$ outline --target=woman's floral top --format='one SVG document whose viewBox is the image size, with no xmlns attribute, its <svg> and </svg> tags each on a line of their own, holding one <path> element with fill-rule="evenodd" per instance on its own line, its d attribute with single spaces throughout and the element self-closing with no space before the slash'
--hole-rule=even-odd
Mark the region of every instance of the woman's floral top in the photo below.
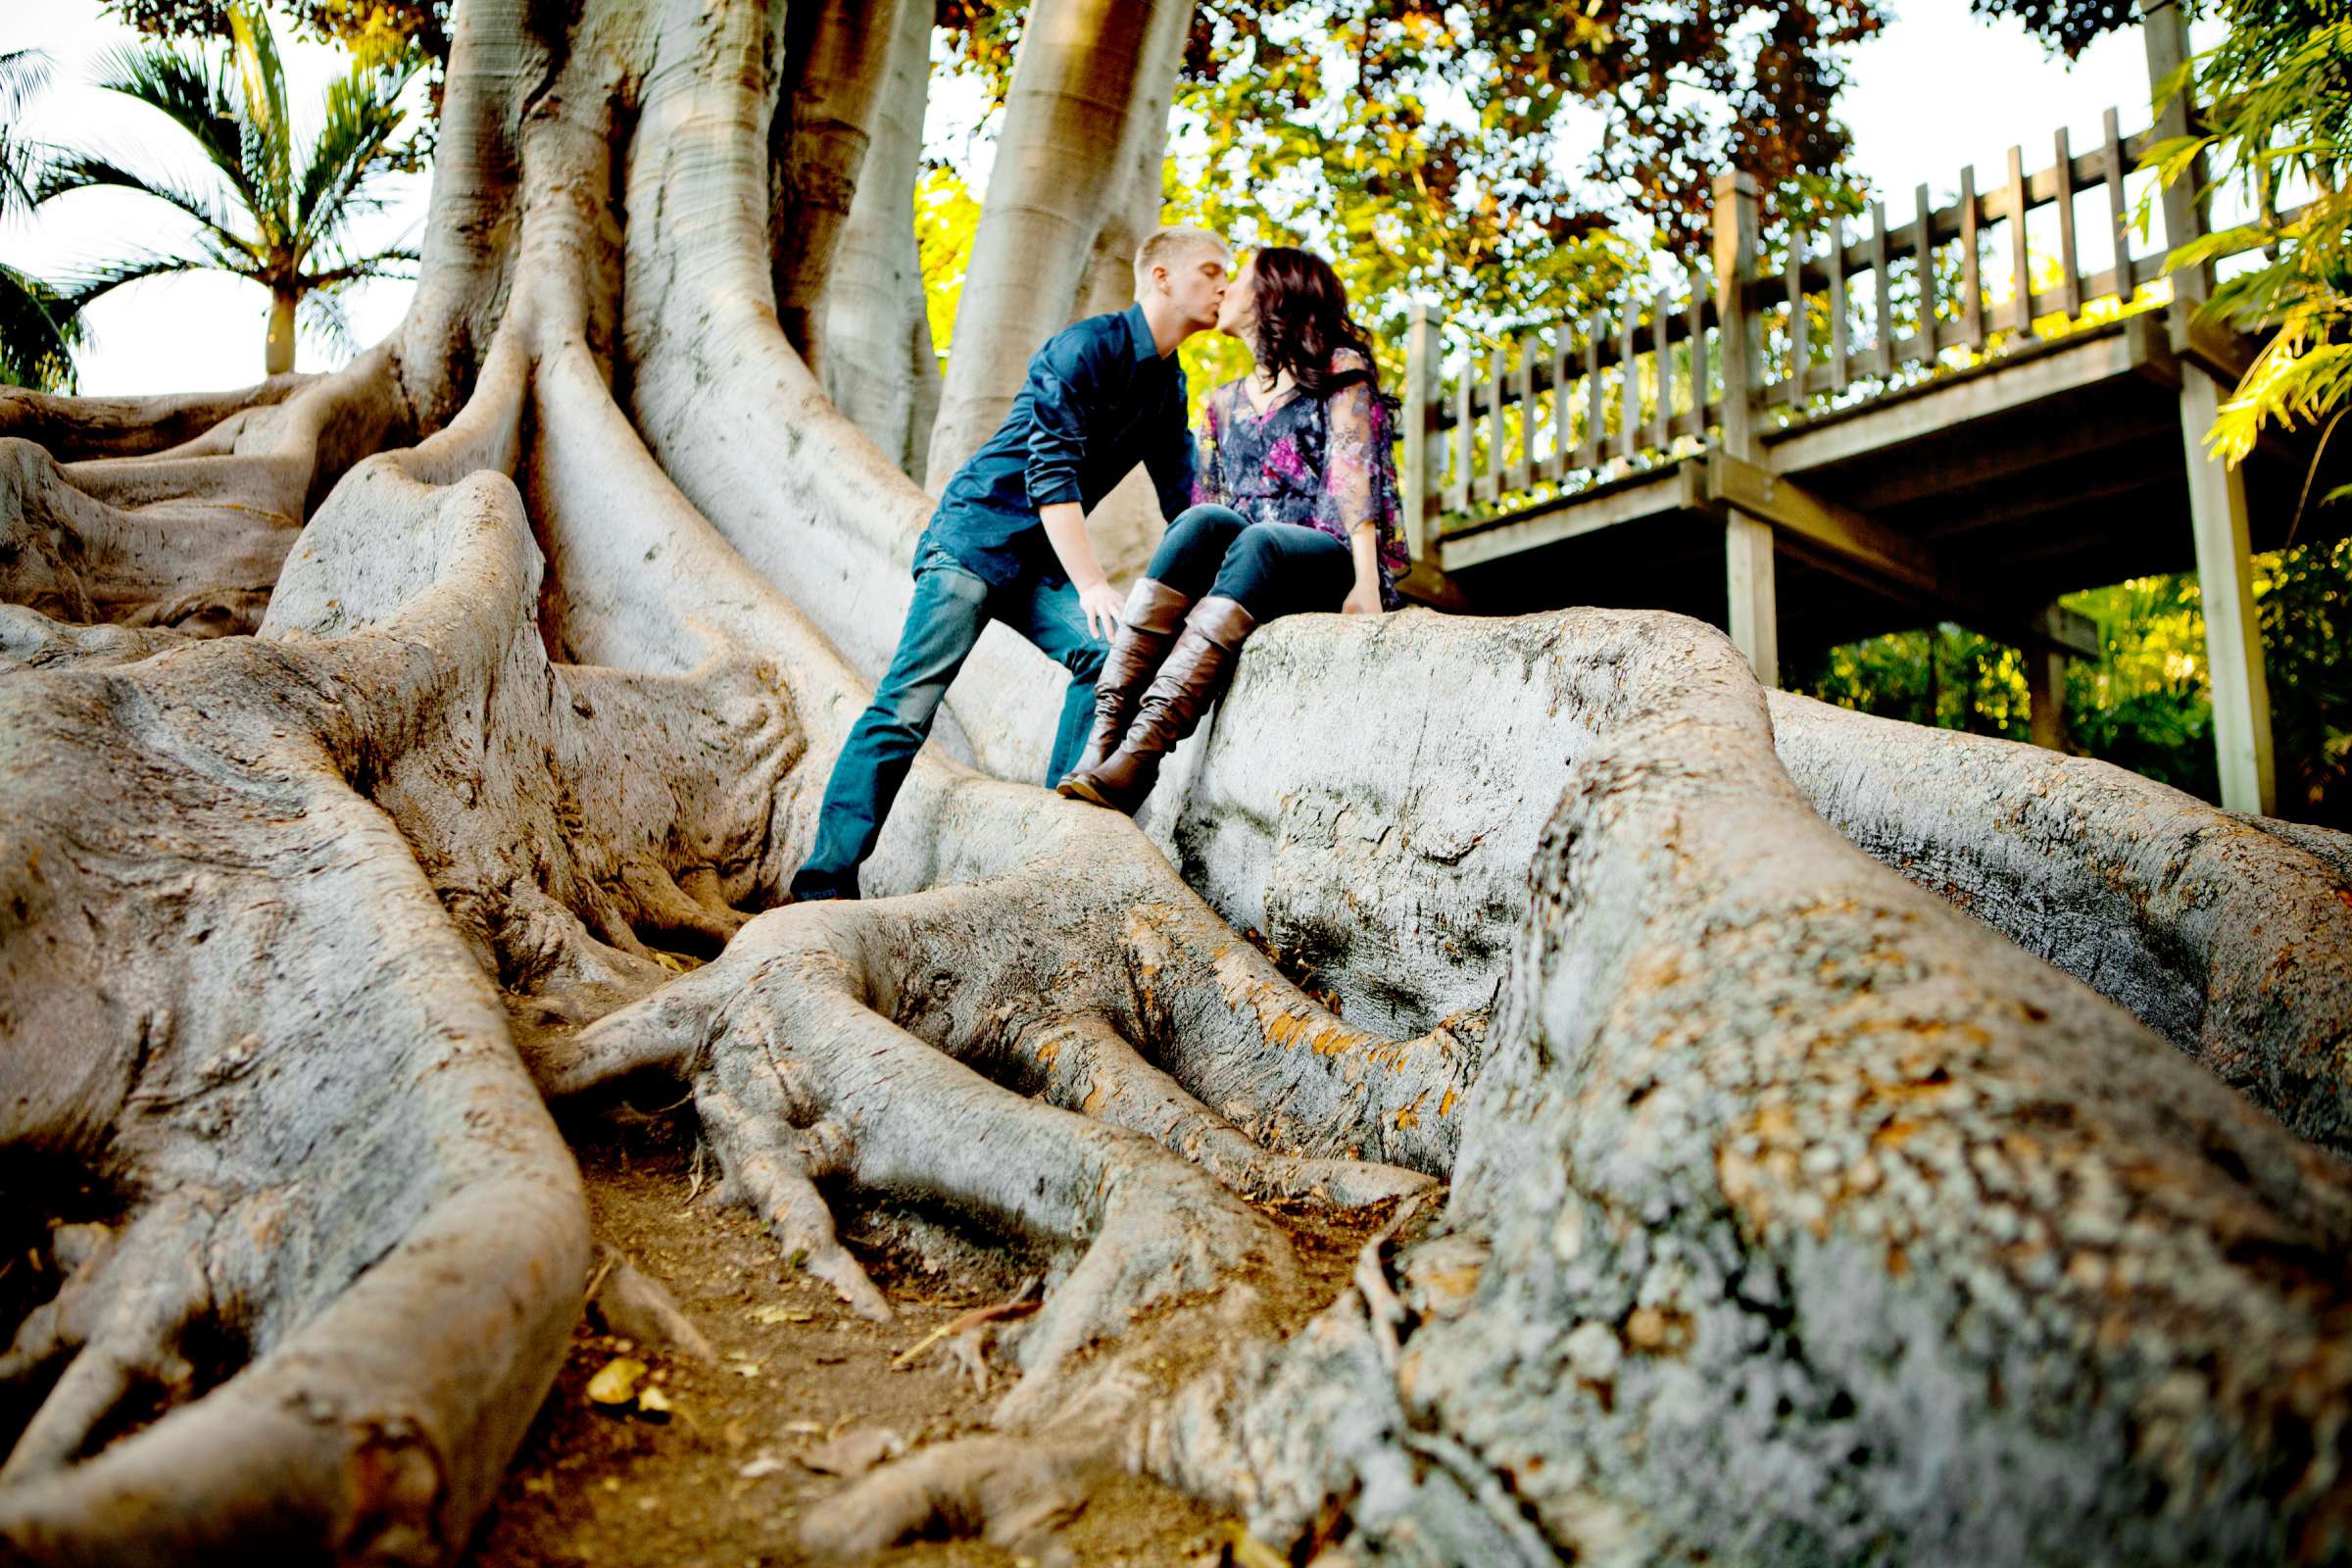
<svg viewBox="0 0 2352 1568">
<path fill-rule="evenodd" d="M 1348 544 L 1352 530 L 1368 522 L 1374 527 L 1383 608 L 1397 606 L 1395 580 L 1409 569 L 1409 558 L 1398 529 L 1400 504 L 1393 452 L 1394 421 L 1386 400 L 1365 380 L 1355 380 L 1318 399 L 1292 391 L 1260 415 L 1249 400 L 1244 377 L 1220 385 L 1205 395 L 1195 475 L 1194 504 L 1223 504 L 1254 523 L 1277 522 L 1316 527 Z M 1344 349 L 1333 361 L 1335 372 L 1362 367 L 1362 357 Z"/>
</svg>

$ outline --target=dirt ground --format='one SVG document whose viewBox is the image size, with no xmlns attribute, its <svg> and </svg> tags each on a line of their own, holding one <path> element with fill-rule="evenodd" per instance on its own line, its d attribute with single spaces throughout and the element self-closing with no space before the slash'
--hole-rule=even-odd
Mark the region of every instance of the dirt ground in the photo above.
<svg viewBox="0 0 2352 1568">
<path fill-rule="evenodd" d="M 810 1468 L 863 1434 L 887 1433 L 909 1448 L 985 1430 L 986 1415 L 1015 1375 L 1000 1363 L 984 1395 L 940 1344 L 901 1365 L 902 1354 L 969 1308 L 1011 1298 L 1035 1260 L 968 1248 L 918 1217 L 886 1210 L 843 1217 L 844 1239 L 889 1298 L 899 1320 L 882 1326 L 856 1317 L 827 1285 L 797 1270 L 748 1212 L 717 1198 L 714 1170 L 696 1156 L 691 1113 L 643 1116 L 622 1108 L 575 1130 L 595 1236 L 663 1286 L 715 1352 L 711 1360 L 616 1335 L 593 1308 L 576 1330 L 569 1356 L 465 1561 L 472 1568 L 574 1568 L 578 1565 L 660 1565 L 663 1568 L 778 1568 L 811 1561 L 795 1541 L 801 1515 L 849 1481 Z M 1153 1482 L 1124 1477 L 1098 1492 L 1058 1539 L 1070 1561 L 1096 1568 L 1211 1565 L 1232 1560 L 1238 1523 Z M 1284 1206 L 1266 1210 L 1290 1232 L 1322 1302 L 1342 1290 L 1358 1249 L 1389 1215 L 1389 1206 L 1340 1216 Z M 896 1568 L 1034 1568 L 1029 1558 L 979 1542 L 911 1543 L 869 1560 Z M 642 1380 L 672 1406 L 664 1415 L 591 1400 L 589 1381 L 622 1357 L 647 1363 Z"/>
</svg>

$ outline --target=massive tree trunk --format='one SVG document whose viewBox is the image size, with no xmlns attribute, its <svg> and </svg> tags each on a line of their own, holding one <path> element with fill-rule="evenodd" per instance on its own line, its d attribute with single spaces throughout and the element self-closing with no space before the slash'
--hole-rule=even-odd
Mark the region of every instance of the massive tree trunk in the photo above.
<svg viewBox="0 0 2352 1568">
<path fill-rule="evenodd" d="M 778 275 L 806 281 L 819 322 L 859 223 L 851 145 L 878 146 L 871 90 L 776 133 L 783 82 L 869 81 L 888 53 L 841 6 L 604 0 L 570 12 L 471 0 L 459 13 L 424 278 L 404 330 L 337 375 L 149 404 L 0 400 L 9 609 L 0 620 L 0 1164 L 13 1343 L 0 1359 L 0 1556 L 35 1563 L 451 1559 L 555 1374 L 585 1282 L 581 1186 L 545 1102 L 665 1077 L 693 1103 L 731 1193 L 859 1313 L 894 1311 L 835 1224 L 834 1205 L 916 1199 L 1019 1235 L 1052 1262 L 992 1436 L 917 1448 L 804 1522 L 811 1548 L 852 1552 L 942 1525 L 1024 1541 L 1109 1463 L 1148 1472 L 1243 1514 L 1259 1541 L 1334 1562 L 2337 1560 L 2352 1552 L 2352 843 L 2221 811 L 2093 762 L 1872 720 L 1759 690 L 1722 636 L 1678 616 L 1575 610 L 1516 619 L 1295 617 L 1253 637 L 1228 696 L 1141 828 L 1033 787 L 1059 672 L 998 639 L 966 665 L 942 745 L 918 759 L 858 905 L 781 906 L 835 754 L 896 631 L 925 494 L 826 395 L 778 319 Z M 1392 1208 L 1338 1300 L 1321 1300 L 1264 1200 Z M 1134 191 L 1107 156 L 1079 226 L 1103 234 Z M 1067 318 L 1090 240 L 1033 337 Z"/>
<path fill-rule="evenodd" d="M 884 67 L 886 75 L 869 128 L 869 143 L 813 331 L 828 348 L 816 370 L 829 399 L 902 472 L 923 473 L 942 381 L 910 213 L 923 154 L 923 118 L 931 37 L 931 7 L 906 2 L 899 6 Z"/>
</svg>

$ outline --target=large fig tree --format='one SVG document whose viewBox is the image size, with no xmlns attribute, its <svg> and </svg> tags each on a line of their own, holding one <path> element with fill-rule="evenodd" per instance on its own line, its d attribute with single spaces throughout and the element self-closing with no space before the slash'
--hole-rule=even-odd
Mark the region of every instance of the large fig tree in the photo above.
<svg viewBox="0 0 2352 1568">
<path fill-rule="evenodd" d="M 0 1556 L 13 1564 L 448 1560 L 460 1551 L 566 1350 L 589 1250 L 580 1177 L 547 1104 L 650 1075 L 689 1098 L 731 1194 L 861 1313 L 893 1307 L 835 1231 L 834 1202 L 914 1200 L 980 1217 L 1054 1259 L 991 1436 L 918 1447 L 805 1521 L 810 1547 L 853 1552 L 936 1524 L 1014 1536 L 1111 1464 L 1147 1472 L 1242 1514 L 1260 1543 L 1360 1563 L 2332 1560 L 2352 1552 L 2352 842 L 2221 811 L 2095 762 L 1862 717 L 1761 689 L 1721 635 L 1679 617 L 1581 609 L 1517 619 L 1303 616 L 1267 627 L 1142 826 L 1036 789 L 1058 672 L 992 633 L 898 804 L 859 905 L 782 906 L 831 761 L 897 630 L 927 497 L 908 469 L 952 461 L 1006 390 L 1027 341 L 1096 303 L 1136 206 L 1184 29 L 1156 6 L 1036 0 L 998 176 L 974 270 L 994 324 L 933 387 L 903 233 L 923 26 L 898 7 L 754 0 L 466 0 L 455 21 L 422 280 L 402 329 L 341 371 L 209 397 L 0 400 Z M 1265 1200 L 1393 1207 L 1339 1298 L 1320 1301 Z M 1313 964 L 1318 1001 L 1241 932 Z"/>
</svg>

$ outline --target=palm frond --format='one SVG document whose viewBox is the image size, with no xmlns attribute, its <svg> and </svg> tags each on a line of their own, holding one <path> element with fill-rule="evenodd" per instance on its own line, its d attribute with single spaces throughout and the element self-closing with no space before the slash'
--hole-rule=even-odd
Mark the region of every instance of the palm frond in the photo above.
<svg viewBox="0 0 2352 1568">
<path fill-rule="evenodd" d="M 76 379 L 71 350 L 87 340 L 88 332 L 74 304 L 51 285 L 0 263 L 0 383 L 51 391 L 74 391 Z"/>
<path fill-rule="evenodd" d="M 99 298 L 122 286 L 156 276 L 219 270 L 217 261 L 166 252 L 150 252 L 97 265 L 58 285 L 59 295 L 77 316 Z"/>
<path fill-rule="evenodd" d="M 41 203 L 75 190 L 100 187 L 123 189 L 160 199 L 195 220 L 213 241 L 230 251 L 259 259 L 254 245 L 231 228 L 229 215 L 206 193 L 160 172 L 135 171 L 103 155 L 71 152 L 58 159 L 43 172 L 34 198 Z"/>
<path fill-rule="evenodd" d="M 26 103 L 45 87 L 50 74 L 45 52 L 35 49 L 21 49 L 0 54 L 0 220 L 30 209 L 34 204 L 33 187 L 45 150 L 41 144 L 24 135 L 20 127 Z"/>
<path fill-rule="evenodd" d="M 147 45 L 102 52 L 98 59 L 98 85 L 157 109 L 191 137 L 214 168 L 229 182 L 268 239 L 270 208 L 247 167 L 237 109 L 223 74 L 206 56 L 173 46 Z"/>
<path fill-rule="evenodd" d="M 396 101 L 422 64 L 421 54 L 413 49 L 382 68 L 357 61 L 345 76 L 328 86 L 324 119 L 313 145 L 294 206 L 296 227 L 304 250 L 330 241 L 352 219 L 382 205 L 368 187 L 396 161 L 388 147 L 407 117 Z"/>
<path fill-rule="evenodd" d="M 287 108 L 283 69 L 271 29 L 258 5 L 242 3 L 230 6 L 231 58 L 240 82 L 244 112 L 240 122 L 241 152 L 252 176 L 281 227 L 289 236 L 294 228 L 293 132 Z"/>
<path fill-rule="evenodd" d="M 303 284 L 306 288 L 336 287 L 356 281 L 380 278 L 413 278 L 416 274 L 412 270 L 421 263 L 421 253 L 414 246 L 394 245 L 356 259 L 344 258 L 339 251 L 332 257 L 330 266 L 304 275 Z"/>
<path fill-rule="evenodd" d="M 34 95 L 45 88 L 51 74 L 47 52 L 34 47 L 0 52 L 0 117 L 15 119 Z"/>
<path fill-rule="evenodd" d="M 297 307 L 297 328 L 303 335 L 320 344 L 331 354 L 346 362 L 357 354 L 359 346 L 341 296 L 342 286 L 331 285 L 312 289 L 303 296 Z"/>
</svg>

